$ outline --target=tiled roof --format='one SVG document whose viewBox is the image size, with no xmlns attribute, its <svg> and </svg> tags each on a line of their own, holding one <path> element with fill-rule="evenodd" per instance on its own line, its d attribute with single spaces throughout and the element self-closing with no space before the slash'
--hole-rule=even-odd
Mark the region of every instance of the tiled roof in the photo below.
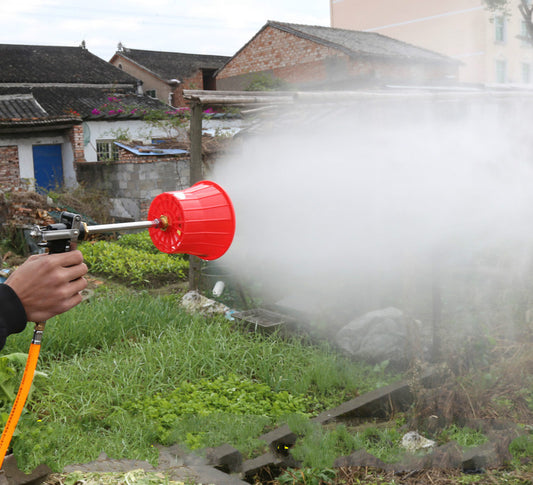
<svg viewBox="0 0 533 485">
<path fill-rule="evenodd" d="M 41 116 L 64 116 L 78 113 L 84 119 L 107 117 L 115 119 L 120 118 L 137 118 L 141 116 L 143 110 L 158 110 L 169 108 L 159 101 L 147 96 L 140 96 L 132 92 L 91 87 L 4 87 L 0 86 L 0 118 L 8 117 L 14 108 L 12 98 L 17 99 L 17 109 L 23 113 L 26 118 Z M 38 112 L 36 106 L 40 106 L 44 112 Z M 95 110 L 101 111 L 98 114 Z"/>
<path fill-rule="evenodd" d="M 174 79 L 180 80 L 192 76 L 198 69 L 219 69 L 231 58 L 227 56 L 207 55 L 154 51 L 124 48 L 120 51 L 117 51 L 112 60 L 117 56 L 130 60 L 139 65 L 145 68 L 161 79 L 167 81 Z"/>
<path fill-rule="evenodd" d="M 46 112 L 36 101 L 32 94 L 5 94 L 0 96 L 0 119 L 14 119 L 39 118 L 47 116 Z"/>
<path fill-rule="evenodd" d="M 136 81 L 133 77 L 100 58 L 82 47 L 37 46 L 29 45 L 0 44 L 0 83 L 64 83 L 87 84 L 126 84 L 135 85 Z"/>
<path fill-rule="evenodd" d="M 317 43 L 340 50 L 351 56 L 376 56 L 394 58 L 402 58 L 417 61 L 448 63 L 457 63 L 458 61 L 444 55 L 422 48 L 376 33 L 342 29 L 320 26 L 304 25 L 269 21 L 264 27 L 270 26 Z"/>
</svg>

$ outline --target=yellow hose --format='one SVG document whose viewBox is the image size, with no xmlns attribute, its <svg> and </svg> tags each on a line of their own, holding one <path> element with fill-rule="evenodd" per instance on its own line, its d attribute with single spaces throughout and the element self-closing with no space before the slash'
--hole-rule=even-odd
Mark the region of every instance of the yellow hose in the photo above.
<svg viewBox="0 0 533 485">
<path fill-rule="evenodd" d="M 32 339 L 24 372 L 14 403 L 3 432 L 0 438 L 0 468 L 2 467 L 5 456 L 9 448 L 10 443 L 20 417 L 25 406 L 26 401 L 31 388 L 35 372 L 40 351 L 42 333 L 44 329 L 44 323 L 36 323 L 33 339 Z"/>
</svg>

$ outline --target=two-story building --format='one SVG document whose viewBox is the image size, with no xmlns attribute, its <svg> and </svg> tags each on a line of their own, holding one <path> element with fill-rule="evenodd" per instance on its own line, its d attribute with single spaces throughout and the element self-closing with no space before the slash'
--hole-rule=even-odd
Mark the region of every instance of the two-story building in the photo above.
<svg viewBox="0 0 533 485">
<path fill-rule="evenodd" d="M 330 0 L 331 26 L 337 28 L 360 30 L 371 33 L 378 33 L 442 53 L 460 61 L 459 78 L 461 82 L 473 83 L 529 85 L 533 84 L 533 44 L 528 35 L 527 25 L 518 8 L 519 1 L 509 2 L 506 12 L 488 10 L 486 0 L 450 0 L 435 2 L 424 0 L 406 0 L 399 2 L 392 0 Z"/>
</svg>

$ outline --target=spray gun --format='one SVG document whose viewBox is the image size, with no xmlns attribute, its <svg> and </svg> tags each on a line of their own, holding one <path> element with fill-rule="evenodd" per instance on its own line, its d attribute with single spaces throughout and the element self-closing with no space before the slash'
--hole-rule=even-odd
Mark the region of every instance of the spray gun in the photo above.
<svg viewBox="0 0 533 485">
<path fill-rule="evenodd" d="M 235 215 L 231 200 L 220 186 L 211 181 L 200 181 L 184 191 L 165 192 L 159 195 L 151 203 L 148 214 L 148 220 L 125 223 L 97 225 L 90 226 L 83 222 L 80 215 L 68 212 L 63 212 L 58 223 L 42 227 L 37 225 L 33 227 L 30 234 L 41 248 L 47 249 L 49 253 L 61 253 L 69 251 L 75 242 L 84 240 L 94 234 L 148 229 L 153 243 L 161 251 L 167 253 L 183 253 L 193 255 L 205 260 L 217 259 L 227 251 L 233 240 L 235 229 Z M 2 465 L 12 437 L 23 409 L 32 384 L 40 350 L 40 346 L 46 322 L 37 322 L 35 328 L 26 365 L 19 389 L 5 427 L 0 439 L 0 469 Z"/>
<path fill-rule="evenodd" d="M 92 235 L 104 233 L 133 231 L 141 229 L 158 228 L 164 231 L 168 229 L 168 218 L 162 214 L 161 219 L 156 219 L 152 221 L 140 221 L 134 222 L 97 225 L 90 226 L 81 220 L 81 215 L 68 212 L 62 212 L 58 223 L 42 226 L 34 225 L 29 234 L 35 241 L 39 247 L 50 254 L 68 252 L 73 242 L 86 240 Z"/>
<path fill-rule="evenodd" d="M 148 213 L 148 220 L 115 224 L 89 225 L 81 221 L 81 215 L 63 212 L 58 223 L 45 226 L 34 226 L 30 233 L 40 247 L 47 248 L 50 253 L 61 253 L 69 250 L 72 243 L 76 241 L 82 241 L 95 234 L 148 229 L 153 243 L 161 251 L 167 253 L 184 253 L 196 256 L 205 260 L 212 260 L 221 257 L 231 245 L 235 230 L 235 217 L 232 203 L 225 191 L 216 183 L 209 181 L 201 181 L 186 190 L 162 193 L 152 200 Z"/>
</svg>

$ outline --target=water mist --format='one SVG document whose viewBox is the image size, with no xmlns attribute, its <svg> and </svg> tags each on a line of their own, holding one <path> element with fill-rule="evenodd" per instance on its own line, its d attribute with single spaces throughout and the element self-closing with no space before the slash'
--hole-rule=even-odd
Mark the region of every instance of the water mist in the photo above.
<svg viewBox="0 0 533 485">
<path fill-rule="evenodd" d="M 231 154 L 218 163 L 212 176 L 229 192 L 236 210 L 237 228 L 234 244 L 220 262 L 244 283 L 261 289 L 262 298 L 268 303 L 291 300 L 309 315 L 308 321 L 320 320 L 322 325 L 343 323 L 370 310 L 392 306 L 403 309 L 430 329 L 435 317 L 435 299 L 439 299 L 439 324 L 450 335 L 474 334 L 496 325 L 509 324 L 505 331 L 512 335 L 516 325 L 526 325 L 532 290 L 530 255 L 533 248 L 533 138 L 529 132 L 533 115 L 533 96 L 443 93 L 403 95 L 371 95 L 329 103 L 282 106 L 261 121 L 253 133 L 239 137 Z"/>
</svg>

